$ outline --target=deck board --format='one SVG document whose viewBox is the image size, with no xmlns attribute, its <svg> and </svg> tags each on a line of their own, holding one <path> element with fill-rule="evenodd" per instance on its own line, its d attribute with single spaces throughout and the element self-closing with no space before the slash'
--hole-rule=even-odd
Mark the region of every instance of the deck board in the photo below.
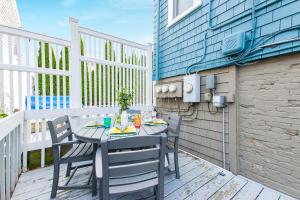
<svg viewBox="0 0 300 200">
<path fill-rule="evenodd" d="M 241 199 L 245 200 L 264 199 L 266 198 L 273 199 L 293 200 L 294 199 L 241 176 L 235 176 L 230 172 L 201 159 L 195 158 L 189 154 L 181 153 L 179 155 L 179 163 L 181 175 L 181 179 L 175 179 L 175 175 L 169 175 L 165 177 L 165 200 L 180 200 L 184 199 L 189 200 L 209 199 L 218 200 L 234 199 L 237 200 Z M 51 188 L 53 167 L 47 167 L 27 172 L 21 175 L 12 197 L 13 200 L 19 200 L 34 199 L 36 200 L 49 199 Z M 57 199 L 92 200 L 98 199 L 98 197 L 92 197 L 90 189 L 85 190 L 59 191 L 57 195 Z M 145 198 L 151 196 L 153 191 L 149 190 L 138 193 L 123 195 L 112 196 L 111 200 L 132 200 Z M 91 171 L 91 167 L 79 169 L 71 182 L 79 184 L 83 184 L 87 182 Z M 60 182 L 61 184 L 66 181 L 65 174 L 65 167 L 61 167 Z M 169 166 L 174 169 L 173 163 Z M 221 176 L 220 172 L 224 172 Z"/>
</svg>

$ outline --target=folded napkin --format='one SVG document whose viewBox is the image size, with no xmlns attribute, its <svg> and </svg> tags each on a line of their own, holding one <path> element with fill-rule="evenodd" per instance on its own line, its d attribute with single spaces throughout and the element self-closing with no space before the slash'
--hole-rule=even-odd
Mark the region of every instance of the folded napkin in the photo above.
<svg viewBox="0 0 300 200">
<path fill-rule="evenodd" d="M 120 128 L 114 127 L 110 130 L 110 134 L 129 134 L 136 133 L 136 128 L 133 126 L 130 126 L 126 127 L 126 129 L 122 131 Z"/>
<path fill-rule="evenodd" d="M 99 123 L 100 122 L 94 121 L 88 123 L 84 126 L 87 128 L 99 128 L 104 127 L 104 125 Z"/>
<path fill-rule="evenodd" d="M 150 125 L 165 125 L 168 123 L 161 119 L 152 119 L 154 120 L 147 121 L 143 124 Z"/>
</svg>

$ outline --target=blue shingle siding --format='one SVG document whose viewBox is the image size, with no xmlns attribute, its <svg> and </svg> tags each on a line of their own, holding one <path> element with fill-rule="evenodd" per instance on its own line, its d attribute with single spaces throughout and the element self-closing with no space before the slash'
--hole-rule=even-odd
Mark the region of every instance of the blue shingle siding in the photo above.
<svg viewBox="0 0 300 200">
<path fill-rule="evenodd" d="M 205 35 L 207 32 L 207 45 L 205 59 L 194 69 L 201 70 L 209 68 L 216 68 L 230 64 L 227 59 L 222 53 L 222 41 L 224 37 L 239 31 L 245 31 L 248 48 L 250 46 L 252 33 L 252 0 L 211 0 L 211 25 L 214 30 L 209 30 L 209 0 L 203 0 L 202 5 L 194 11 L 172 26 L 168 28 L 168 0 L 160 0 L 160 27 L 159 42 L 159 77 L 164 78 L 184 74 L 188 66 L 200 61 L 204 53 L 205 46 L 204 41 Z M 300 0 L 255 0 L 256 8 L 255 16 L 256 22 L 255 36 L 254 43 L 257 43 L 270 34 L 276 32 L 285 30 L 294 26 L 300 26 Z M 278 45 L 275 47 L 265 48 L 258 51 L 254 51 L 246 57 L 243 61 L 251 61 L 289 53 L 299 51 L 300 41 L 294 41 Z M 298 37 L 300 32 L 298 28 L 290 31 L 285 31 L 266 41 L 262 45 Z M 154 18 L 154 29 L 156 32 L 156 20 Z M 156 13 L 154 13 L 154 17 L 156 18 Z M 156 0 L 154 4 L 156 6 Z"/>
</svg>

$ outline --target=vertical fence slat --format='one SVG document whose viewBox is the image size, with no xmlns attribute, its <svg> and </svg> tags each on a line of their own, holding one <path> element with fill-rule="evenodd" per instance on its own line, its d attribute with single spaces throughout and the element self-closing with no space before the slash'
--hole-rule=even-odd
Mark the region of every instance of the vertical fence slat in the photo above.
<svg viewBox="0 0 300 200">
<path fill-rule="evenodd" d="M 26 82 L 27 90 L 26 88 L 27 92 L 27 110 L 31 110 L 31 95 L 30 91 L 31 87 L 29 86 L 31 86 L 30 81 L 30 72 L 27 72 L 26 75 Z"/>
<path fill-rule="evenodd" d="M 58 75 L 56 75 L 56 83 L 57 89 L 56 93 L 57 95 L 56 94 L 57 98 L 57 109 L 60 109 L 60 76 Z M 56 69 L 58 73 L 60 70 L 60 66 L 59 61 L 60 59 L 58 45 L 56 45 Z"/>
<path fill-rule="evenodd" d="M 51 94 L 49 94 L 50 98 L 50 109 L 53 109 L 53 88 L 54 90 L 53 85 L 53 75 L 49 75 L 50 89 L 49 93 Z M 53 69 L 53 65 L 52 58 L 53 60 L 52 53 L 52 46 L 50 42 L 48 47 L 49 49 L 49 69 Z"/>
<path fill-rule="evenodd" d="M 144 71 L 143 78 L 143 105 L 146 105 L 146 78 L 147 74 L 146 72 L 145 57 L 146 59 L 145 53 L 147 52 L 143 51 L 143 66 L 144 70 L 143 73 Z"/>
<path fill-rule="evenodd" d="M 9 97 L 10 101 L 10 112 L 14 112 L 14 84 L 13 71 L 9 71 L 9 77 L 10 85 L 9 83 L 10 87 L 9 89 L 10 95 Z"/>
<path fill-rule="evenodd" d="M 24 172 L 27 171 L 27 152 L 28 140 L 31 130 L 30 125 L 31 125 L 30 121 L 26 121 L 28 120 L 24 121 L 23 126 L 23 170 Z"/>
<path fill-rule="evenodd" d="M 23 148 L 22 144 L 23 146 L 22 142 L 23 138 L 23 121 L 18 127 L 18 141 L 17 139 L 18 145 L 18 176 L 21 172 L 21 166 L 22 168 L 21 157 Z"/>
<path fill-rule="evenodd" d="M 1 141 L 0 139 L 0 199 L 3 199 L 4 200 L 6 195 L 4 194 L 6 194 L 5 183 L 5 153 L 4 140 L 6 139 L 2 139 Z"/>
<path fill-rule="evenodd" d="M 31 97 L 30 88 L 31 90 L 30 83 L 30 72 L 27 72 L 26 75 L 27 96 L 26 101 L 27 99 L 27 110 L 30 110 L 31 108 Z M 29 40 L 27 37 L 25 40 L 25 56 L 26 64 L 28 67 L 30 62 L 29 51 Z"/>
<path fill-rule="evenodd" d="M 23 92 L 22 86 L 23 82 L 22 77 L 22 73 L 20 70 L 18 73 L 18 102 L 19 110 L 22 110 L 23 108 L 23 104 L 22 100 L 23 96 L 22 93 L 23 95 L 22 91 Z M 18 60 L 17 64 L 20 65 L 21 65 L 21 39 L 19 36 L 17 39 L 16 49 L 17 47 L 17 62 Z M 0 46 L 1 48 L 1 44 Z"/>
<path fill-rule="evenodd" d="M 117 59 L 117 63 L 122 63 L 122 56 L 121 52 L 122 54 L 121 47 L 122 47 L 120 43 L 119 43 L 117 47 L 117 56 L 118 54 Z M 121 84 L 121 68 L 122 67 L 118 66 L 118 91 L 120 91 L 122 87 Z"/>
<path fill-rule="evenodd" d="M 6 167 L 5 165 L 6 172 L 5 179 L 6 199 L 10 199 L 10 192 L 11 194 L 10 187 L 10 183 L 11 185 L 10 180 L 11 182 L 10 178 L 11 170 L 10 153 L 11 155 L 10 148 L 10 133 L 4 138 L 6 138 L 5 141 L 5 153 L 6 157 L 5 161 Z"/>
<path fill-rule="evenodd" d="M 96 73 L 97 75 L 96 70 L 96 65 L 97 64 L 93 63 L 93 72 L 94 80 L 93 78 L 94 84 L 93 82 L 94 86 L 94 92 L 93 90 L 94 94 L 94 105 L 96 108 L 97 104 L 97 80 Z"/>
<path fill-rule="evenodd" d="M 41 137 L 41 167 L 44 167 L 45 165 L 45 146 L 44 148 L 45 140 L 45 133 L 46 135 L 44 128 L 44 121 L 42 118 L 41 124 L 42 128 L 41 133 L 42 134 Z M 42 75 L 42 91 L 43 99 L 42 97 L 43 106 L 43 110 L 46 110 L 46 76 L 44 72 Z M 41 42 L 41 49 L 42 57 L 41 55 L 42 61 L 42 69 L 45 69 L 45 43 L 43 42 Z"/>
<path fill-rule="evenodd" d="M 107 92 L 108 90 L 107 95 L 107 105 L 110 106 L 111 106 L 111 83 L 110 85 L 111 81 L 111 70 L 110 72 L 111 65 L 106 65 L 107 69 Z M 106 45 L 107 43 L 106 48 L 107 56 L 106 60 L 109 60 L 110 58 L 110 41 L 106 41 Z"/>
<path fill-rule="evenodd" d="M 13 51 L 12 44 L 13 46 L 12 41 L 12 36 L 10 35 L 8 35 L 8 58 L 9 56 L 8 62 L 9 64 L 13 64 Z"/>
<path fill-rule="evenodd" d="M 98 90 L 99 96 L 99 107 L 102 106 L 102 97 L 103 99 L 102 94 L 102 68 L 100 64 L 98 64 L 98 83 L 99 87 L 98 88 L 99 92 Z"/>
<path fill-rule="evenodd" d="M 92 74 L 91 70 L 92 72 L 91 67 L 91 63 L 88 63 L 88 68 L 87 72 L 88 70 L 88 75 L 89 89 L 89 106 L 92 106 Z"/>
<path fill-rule="evenodd" d="M 62 76 L 63 92 L 63 108 L 66 108 L 66 76 Z M 65 47 L 62 47 L 62 71 L 66 71 L 66 62 L 65 55 L 66 57 L 65 51 Z"/>
<path fill-rule="evenodd" d="M 19 103 L 18 101 L 19 106 L 19 110 L 22 110 L 23 108 L 23 87 L 22 89 L 23 81 L 22 72 L 18 72 L 18 95 Z"/>
<path fill-rule="evenodd" d="M 140 94 L 139 99 L 139 105 L 142 106 L 142 91 L 143 87 L 142 89 L 143 78 L 142 73 L 143 75 L 142 71 L 143 73 L 142 67 L 141 54 L 141 50 L 139 50 L 138 59 L 139 57 L 140 63 L 140 68 L 139 66 L 140 70 L 140 76 L 139 91 L 139 96 Z"/>
<path fill-rule="evenodd" d="M 87 48 L 88 46 L 89 52 L 88 50 L 88 55 L 91 59 L 92 55 L 92 36 L 88 35 L 88 43 L 89 41 Z"/>
<path fill-rule="evenodd" d="M 3 63 L 3 35 L 4 34 L 0 33 L 0 48 L 1 46 L 0 51 L 0 63 Z"/>
<path fill-rule="evenodd" d="M 46 76 L 44 72 L 42 75 L 42 101 L 43 109 L 46 110 Z M 42 61 L 42 69 L 45 69 L 45 43 L 43 42 L 41 42 L 41 49 L 42 57 L 41 55 Z"/>
<path fill-rule="evenodd" d="M 112 77 L 111 84 L 112 82 L 111 89 L 111 106 L 114 106 L 115 104 L 115 66 L 113 65 L 111 65 L 112 74 L 111 77 Z M 111 50 L 112 49 L 110 61 L 114 61 L 115 51 L 115 44 L 116 43 L 112 42 L 112 46 Z"/>
<path fill-rule="evenodd" d="M 66 87 L 67 83 L 66 80 L 66 76 L 64 76 L 66 75 L 62 76 L 63 82 L 63 108 L 65 108 L 66 110 L 67 106 L 67 92 Z"/>
<path fill-rule="evenodd" d="M 10 104 L 9 106 L 10 112 L 13 112 L 14 106 L 14 98 L 13 81 L 13 71 L 9 71 L 9 79 L 10 83 L 9 86 L 10 84 L 9 96 L 10 94 L 9 99 L 10 99 L 9 104 Z M 8 62 L 9 64 L 13 64 L 13 58 L 12 37 L 11 35 L 8 35 Z"/>
<path fill-rule="evenodd" d="M 0 103 L 4 102 L 4 89 L 3 85 L 4 77 L 4 71 L 2 70 L 0 70 Z M 0 63 L 3 63 L 3 35 L 4 34 L 0 33 Z"/>
<path fill-rule="evenodd" d="M 126 87 L 128 90 L 129 86 L 129 68 L 126 68 Z M 131 53 L 131 48 L 130 47 L 126 47 L 126 51 L 130 52 L 129 53 L 130 56 Z M 129 62 L 127 61 L 127 63 L 131 63 Z"/>
<path fill-rule="evenodd" d="M 149 45 L 147 52 L 146 63 L 146 70 L 147 75 L 146 80 L 146 104 L 147 106 L 151 106 L 152 104 L 152 46 Z"/>
<path fill-rule="evenodd" d="M 87 89 L 88 91 L 87 82 L 87 73 L 88 75 L 87 68 L 88 70 L 87 63 L 85 62 L 83 62 L 83 69 L 84 83 L 84 104 L 86 108 L 87 106 Z"/>
<path fill-rule="evenodd" d="M 10 191 L 13 191 L 14 189 L 15 184 L 16 168 L 16 137 L 16 129 L 15 129 L 11 131 L 10 136 L 10 167 L 11 171 L 10 176 Z"/>
<path fill-rule="evenodd" d="M 103 67 L 103 105 L 106 106 L 107 106 L 107 97 L 106 82 L 107 82 L 106 65 L 102 65 Z M 103 39 L 103 45 L 102 43 L 103 47 L 102 46 L 103 50 L 103 58 L 106 59 L 106 55 L 104 54 L 106 54 L 105 50 L 106 52 L 106 47 L 107 41 L 104 41 Z"/>
<path fill-rule="evenodd" d="M 36 73 L 35 74 L 34 82 L 35 94 L 35 110 L 39 110 L 40 109 L 39 104 L 39 93 L 38 76 L 40 74 Z M 37 68 L 38 68 L 38 59 L 37 52 L 38 54 L 37 47 L 37 41 L 34 41 L 34 53 L 33 51 L 34 67 Z M 36 120 L 35 123 L 35 134 L 38 134 L 39 128 L 38 120 Z"/>
</svg>

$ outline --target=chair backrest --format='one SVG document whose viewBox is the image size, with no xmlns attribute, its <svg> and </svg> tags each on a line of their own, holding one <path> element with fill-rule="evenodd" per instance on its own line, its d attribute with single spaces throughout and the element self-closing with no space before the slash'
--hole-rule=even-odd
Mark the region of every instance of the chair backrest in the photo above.
<svg viewBox="0 0 300 200">
<path fill-rule="evenodd" d="M 101 142 L 102 161 L 103 171 L 103 179 L 106 183 L 111 177 L 121 177 L 136 176 L 148 173 L 156 172 L 158 175 L 158 182 L 163 184 L 164 176 L 164 167 L 167 136 L 164 134 L 160 136 L 137 136 L 113 140 L 109 140 Z M 123 150 L 121 151 L 113 151 L 115 150 Z"/>
<path fill-rule="evenodd" d="M 182 119 L 182 116 L 181 116 L 176 113 L 170 113 L 168 116 L 167 123 L 168 121 L 168 132 L 173 134 L 174 135 L 179 136 Z"/>
<path fill-rule="evenodd" d="M 70 141 L 73 139 L 72 136 L 72 131 L 70 121 L 68 116 L 63 116 L 58 118 L 57 118 L 52 121 L 48 121 L 48 126 L 49 128 L 52 141 L 52 143 L 58 143 L 62 141 L 66 138 L 68 137 L 69 142 Z"/>
</svg>

